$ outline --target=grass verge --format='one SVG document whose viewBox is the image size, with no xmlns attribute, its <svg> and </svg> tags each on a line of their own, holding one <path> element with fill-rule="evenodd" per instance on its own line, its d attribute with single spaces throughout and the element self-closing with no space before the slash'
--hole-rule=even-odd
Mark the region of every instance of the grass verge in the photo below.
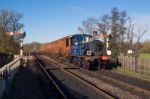
<svg viewBox="0 0 150 99">
<path fill-rule="evenodd" d="M 150 59 L 150 53 L 140 53 L 140 58 L 149 59 Z"/>
<path fill-rule="evenodd" d="M 140 72 L 136 72 L 128 69 L 121 68 L 117 68 L 115 71 L 122 74 L 129 76 L 134 77 L 148 81 L 150 81 L 150 75 L 149 74 L 145 75 L 147 74 L 141 74 Z"/>
</svg>

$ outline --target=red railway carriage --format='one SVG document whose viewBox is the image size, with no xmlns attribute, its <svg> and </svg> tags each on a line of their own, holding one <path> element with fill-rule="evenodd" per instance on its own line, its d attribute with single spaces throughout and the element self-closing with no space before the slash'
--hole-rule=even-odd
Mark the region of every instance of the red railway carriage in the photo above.
<svg viewBox="0 0 150 99">
<path fill-rule="evenodd" d="M 71 45 L 71 36 L 67 36 L 65 37 L 64 37 L 60 39 L 54 41 L 50 43 L 45 44 L 41 46 L 41 51 L 46 52 L 47 52 L 55 54 L 59 54 L 67 56 L 69 55 L 70 51 L 71 47 L 70 49 Z"/>
</svg>

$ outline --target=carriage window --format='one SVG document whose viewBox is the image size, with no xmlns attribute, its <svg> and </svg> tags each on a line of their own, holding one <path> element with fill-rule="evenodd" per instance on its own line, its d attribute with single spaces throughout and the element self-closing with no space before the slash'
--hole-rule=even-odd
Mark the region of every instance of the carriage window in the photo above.
<svg viewBox="0 0 150 99">
<path fill-rule="evenodd" d="M 69 40 L 70 39 L 66 38 L 66 46 L 69 46 Z"/>
</svg>

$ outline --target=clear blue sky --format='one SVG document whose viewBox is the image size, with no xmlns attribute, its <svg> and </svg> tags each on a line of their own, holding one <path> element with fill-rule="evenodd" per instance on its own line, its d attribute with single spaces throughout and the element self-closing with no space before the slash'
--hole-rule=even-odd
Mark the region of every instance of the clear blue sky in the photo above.
<svg viewBox="0 0 150 99">
<path fill-rule="evenodd" d="M 116 7 L 120 10 L 126 10 L 131 17 L 136 21 L 134 22 L 141 23 L 147 25 L 150 30 L 150 0 L 0 0 L 0 9 L 11 9 L 23 14 L 23 19 L 20 21 L 25 24 L 25 30 L 27 33 L 27 35 L 25 39 L 25 43 L 29 43 L 34 41 L 43 42 L 41 43 L 52 41 L 67 35 L 73 34 L 78 32 L 78 28 L 81 24 L 83 20 L 85 20 L 89 17 L 93 17 L 98 18 L 103 15 L 109 13 L 110 13 L 111 8 Z M 147 33 L 144 37 L 144 39 L 150 39 L 150 31 L 149 29 Z"/>
</svg>

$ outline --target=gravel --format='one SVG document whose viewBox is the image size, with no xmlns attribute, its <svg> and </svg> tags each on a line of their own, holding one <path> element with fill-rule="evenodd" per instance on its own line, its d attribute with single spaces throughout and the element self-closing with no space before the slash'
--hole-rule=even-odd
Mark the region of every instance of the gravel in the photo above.
<svg viewBox="0 0 150 99">
<path fill-rule="evenodd" d="M 136 86 L 143 89 L 150 91 L 150 82 L 148 81 L 147 81 L 140 79 L 132 77 L 127 76 L 122 74 L 117 73 L 113 71 L 104 70 L 106 71 L 101 72 L 103 71 L 97 71 L 98 74 L 101 74 L 112 78 L 117 80 L 118 79 L 123 82 L 129 83 L 134 86 Z"/>
<path fill-rule="evenodd" d="M 83 78 L 82 79 L 86 80 L 97 86 L 99 88 L 111 93 L 115 96 L 122 99 L 130 99 L 128 98 L 133 99 L 140 99 L 138 96 L 130 94 L 130 92 L 124 91 L 119 88 L 113 86 L 102 81 L 103 80 L 98 80 L 98 79 L 94 77 L 90 77 L 87 75 L 80 73 L 76 71 L 70 70 L 70 71 L 79 76 Z"/>
</svg>

